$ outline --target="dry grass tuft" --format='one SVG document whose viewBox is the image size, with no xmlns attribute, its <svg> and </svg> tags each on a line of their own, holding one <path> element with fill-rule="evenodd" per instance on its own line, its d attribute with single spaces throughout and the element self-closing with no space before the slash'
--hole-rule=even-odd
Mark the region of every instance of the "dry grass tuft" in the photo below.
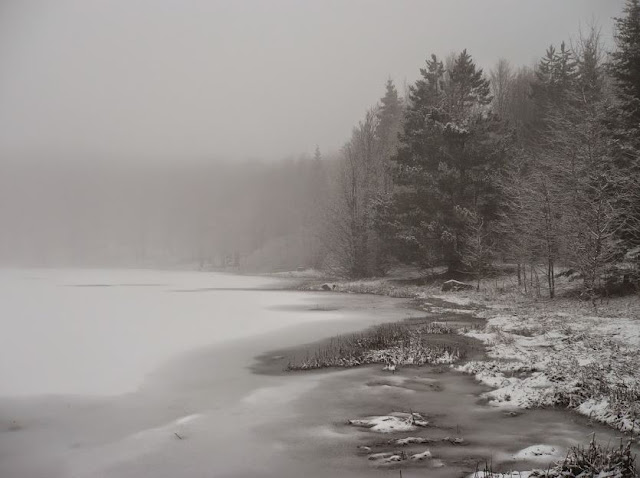
<svg viewBox="0 0 640 478">
<path fill-rule="evenodd" d="M 453 363 L 465 355 L 461 347 L 436 338 L 442 335 L 454 334 L 455 330 L 446 324 L 434 323 L 418 324 L 408 321 L 400 323 L 382 324 L 361 333 L 345 335 L 332 338 L 327 344 L 322 346 L 315 352 L 300 360 L 290 362 L 286 370 L 306 370 L 333 367 L 351 367 L 369 364 L 384 364 L 391 368 L 401 365 L 415 365 Z"/>
</svg>

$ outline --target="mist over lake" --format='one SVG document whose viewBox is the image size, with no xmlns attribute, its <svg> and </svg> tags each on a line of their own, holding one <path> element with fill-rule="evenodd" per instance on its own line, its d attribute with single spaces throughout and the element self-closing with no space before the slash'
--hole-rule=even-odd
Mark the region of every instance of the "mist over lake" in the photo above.
<svg viewBox="0 0 640 478">
<path fill-rule="evenodd" d="M 640 402 L 640 0 L 269 0 L 112 0 L 0 1 L 0 478 L 327 478 L 637 478 Z"/>
</svg>

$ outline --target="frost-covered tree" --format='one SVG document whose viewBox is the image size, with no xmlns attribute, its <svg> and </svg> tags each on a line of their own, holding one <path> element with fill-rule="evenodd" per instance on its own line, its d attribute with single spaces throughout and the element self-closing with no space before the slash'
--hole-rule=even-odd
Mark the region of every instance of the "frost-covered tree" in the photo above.
<svg viewBox="0 0 640 478">
<path fill-rule="evenodd" d="M 503 224 L 510 233 L 511 251 L 520 261 L 533 267 L 544 266 L 550 298 L 554 296 L 556 267 L 559 263 L 576 271 L 583 279 L 584 291 L 593 297 L 618 253 L 618 234 L 621 222 L 625 216 L 624 199 L 631 189 L 627 174 L 615 160 L 614 138 L 609 120 L 616 105 L 607 86 L 602 51 L 597 30 L 592 28 L 588 35 L 581 37 L 570 53 L 563 47 L 558 55 L 551 47 L 539 67 L 535 85 L 536 99 L 544 108 L 534 143 L 522 148 L 505 176 L 503 188 L 507 199 Z"/>
<path fill-rule="evenodd" d="M 389 263 L 390 242 L 386 241 L 380 224 L 394 186 L 392 179 L 391 158 L 396 152 L 403 116 L 403 104 L 392 81 L 388 79 L 384 95 L 376 106 L 367 112 L 365 118 L 353 131 L 350 139 L 343 148 L 337 167 L 331 194 L 332 198 L 331 217 L 328 222 L 327 237 L 331 255 L 330 268 L 338 274 L 350 277 L 361 277 L 385 274 Z"/>
<path fill-rule="evenodd" d="M 499 192 L 495 179 L 504 157 L 499 121 L 488 106 L 491 101 L 489 82 L 465 50 L 453 59 L 450 69 L 445 71 L 443 63 L 434 55 L 426 61 L 426 68 L 421 69 L 421 78 L 410 88 L 404 127 L 395 161 L 397 190 L 394 199 L 394 218 L 395 234 L 406 259 L 411 258 L 427 264 L 446 263 L 451 271 L 458 271 L 464 267 L 462 260 L 466 223 L 455 211 L 461 209 L 471 211 L 485 220 L 495 218 Z"/>
<path fill-rule="evenodd" d="M 496 252 L 494 244 L 494 233 L 481 217 L 472 211 L 459 209 L 461 210 L 456 211 L 466 223 L 464 243 L 464 247 L 462 251 L 462 260 L 467 269 L 475 276 L 476 282 L 476 289 L 480 291 L 480 282 L 482 278 L 490 268 Z"/>
<path fill-rule="evenodd" d="M 511 66 L 507 59 L 501 58 L 490 72 L 490 83 L 493 100 L 492 105 L 495 113 L 502 118 L 509 118 L 509 105 L 511 101 L 513 84 L 514 84 L 514 74 Z"/>
<path fill-rule="evenodd" d="M 327 266 L 333 272 L 344 277 L 357 278 L 372 275 L 370 246 L 372 230 L 369 226 L 369 212 L 374 195 L 377 178 L 379 151 L 379 142 L 377 136 L 378 119 L 375 109 L 368 111 L 364 119 L 354 128 L 350 139 L 344 146 L 336 167 L 332 189 L 327 226 L 326 239 L 330 254 Z"/>
<path fill-rule="evenodd" d="M 616 47 L 609 57 L 608 70 L 613 79 L 614 91 L 618 100 L 618 106 L 609 119 L 611 127 L 614 131 L 615 142 L 613 148 L 617 164 L 626 171 L 626 176 L 631 186 L 619 191 L 626 193 L 620 195 L 620 201 L 626 212 L 624 220 L 620 224 L 620 242 L 626 256 L 634 259 L 626 260 L 628 272 L 635 276 L 635 281 L 640 282 L 640 262 L 638 252 L 640 248 L 640 194 L 637 189 L 640 184 L 640 2 L 636 0 L 627 0 L 622 17 L 615 19 L 614 35 Z"/>
<path fill-rule="evenodd" d="M 390 78 L 385 85 L 385 94 L 380 100 L 379 107 L 377 111 L 378 123 L 377 133 L 379 141 L 380 163 L 381 193 L 386 194 L 391 193 L 393 184 L 391 166 L 391 159 L 395 154 L 397 150 L 400 132 L 402 127 L 403 111 L 403 105 L 393 82 Z"/>
<path fill-rule="evenodd" d="M 615 18 L 615 35 L 616 49 L 612 52 L 609 67 L 611 74 L 616 81 L 617 91 L 621 101 L 621 109 L 625 114 L 626 128 L 637 134 L 640 127 L 640 0 L 627 0 L 623 17 Z"/>
</svg>

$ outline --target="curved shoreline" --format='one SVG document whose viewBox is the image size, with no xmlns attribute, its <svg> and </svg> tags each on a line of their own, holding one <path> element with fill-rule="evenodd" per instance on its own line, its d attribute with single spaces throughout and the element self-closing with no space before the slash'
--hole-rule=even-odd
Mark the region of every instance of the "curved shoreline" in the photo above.
<svg viewBox="0 0 640 478">
<path fill-rule="evenodd" d="M 549 301 L 540 303 L 513 293 L 494 294 L 490 297 L 475 290 L 443 293 L 419 279 L 396 279 L 368 279 L 352 282 L 330 282 L 332 291 L 411 299 L 413 307 L 433 313 L 446 314 L 460 310 L 484 321 L 484 327 L 472 327 L 480 330 L 457 329 L 461 334 L 481 340 L 486 346 L 486 360 L 467 360 L 458 370 L 475 376 L 477 380 L 493 388 L 492 400 L 498 404 L 511 401 L 511 396 L 520 383 L 510 384 L 502 392 L 500 382 L 516 373 L 545 373 L 548 366 L 540 356 L 552 355 L 565 346 L 560 342 L 573 341 L 581 342 L 576 352 L 580 365 L 601 362 L 618 369 L 608 376 L 606 369 L 594 370 L 597 383 L 589 389 L 587 384 L 576 382 L 583 397 L 577 407 L 569 391 L 556 389 L 553 393 L 566 396 L 550 399 L 520 396 L 519 408 L 564 405 L 571 410 L 593 418 L 622 432 L 640 434 L 640 359 L 636 352 L 640 347 L 640 301 L 631 297 L 620 305 L 608 307 L 609 317 L 601 312 L 594 318 L 593 311 L 574 299 Z M 566 354 L 559 357 L 560 365 L 572 371 L 563 378 L 568 382 L 580 373 Z M 326 287 L 316 280 L 308 279 L 298 284 L 297 289 L 319 291 Z M 546 386 L 543 379 L 530 385 L 522 379 L 523 386 L 529 386 L 529 394 L 535 395 L 535 389 Z M 549 374 L 563 375 L 564 370 L 558 368 L 557 364 Z M 509 362 L 523 362 L 524 366 L 504 365 L 505 360 Z M 537 334 L 555 337 L 550 340 L 538 340 Z M 633 309 L 638 313 L 635 318 L 626 319 L 624 314 L 633 314 Z M 601 382 L 609 394 L 598 393 Z M 534 351 L 528 355 L 520 353 L 523 349 Z M 535 354 L 536 347 L 544 349 L 542 354 Z M 535 366 L 526 363 L 537 359 Z M 623 376 L 622 380 L 610 376 Z"/>
<path fill-rule="evenodd" d="M 433 343 L 438 345 L 445 344 L 453 347 L 460 346 L 464 351 L 464 360 L 478 360 L 486 358 L 485 347 L 480 340 L 459 334 L 454 329 L 458 327 L 481 327 L 486 320 L 477 318 L 473 314 L 449 312 L 437 313 L 426 311 L 413 302 L 407 302 L 406 306 L 423 314 L 424 316 L 404 319 L 390 323 L 402 325 L 409 329 L 430 324 L 451 324 L 453 328 L 451 333 L 432 335 Z M 274 375 L 296 372 L 296 370 L 287 370 L 289 362 L 294 362 L 304 356 L 313 354 L 337 339 L 358 335 L 365 335 L 375 329 L 377 326 L 368 326 L 359 332 L 343 334 L 295 346 L 265 352 L 255 357 L 256 363 L 250 368 L 254 373 Z M 316 368 L 316 370 L 335 370 L 353 368 L 348 366 L 341 367 L 330 366 Z M 409 364 L 397 364 L 398 366 L 409 367 Z M 308 372 L 313 370 L 303 370 Z M 369 364 L 361 364 L 365 366 Z"/>
<path fill-rule="evenodd" d="M 517 415 L 484 404 L 477 398 L 491 389 L 448 366 L 404 367 L 392 373 L 379 366 L 289 374 L 258 374 L 249 372 L 256 352 L 316 343 L 316 338 L 355 333 L 366 327 L 411 318 L 426 320 L 416 301 L 351 294 L 308 293 L 292 294 L 260 290 L 260 281 L 237 278 L 223 281 L 223 285 L 255 284 L 255 293 L 233 292 L 218 287 L 214 293 L 175 294 L 165 288 L 117 287 L 81 288 L 52 284 L 54 297 L 70 296 L 115 301 L 124 323 L 139 327 L 145 335 L 154 331 L 145 325 L 161 324 L 151 313 L 140 317 L 140 308 L 130 308 L 131 301 L 118 302 L 124 294 L 139 306 L 139 297 L 166 314 L 166 305 L 179 306 L 168 325 L 200 331 L 191 348 L 158 364 L 135 393 L 110 397 L 70 396 L 0 399 L 3 416 L 0 422 L 1 475 L 38 478 L 111 476 L 121 478 L 200 476 L 210 471 L 222 476 L 290 476 L 363 478 L 371 476 L 372 469 L 401 467 L 405 477 L 429 469 L 429 476 L 453 477 L 474 469 L 477 462 L 492 457 L 508 466 L 525 466 L 511 457 L 528 446 L 539 444 L 550 434 L 555 436 L 553 445 L 563 449 L 582 440 L 595 429 L 599 436 L 614 438 L 610 430 L 590 426 L 585 418 L 553 410 L 529 410 Z M 172 277 L 184 289 L 205 289 L 217 286 L 215 276 L 182 274 Z M 387 416 L 410 431 L 394 434 L 378 433 L 367 427 L 371 419 L 387 421 Z M 469 319 L 470 315 L 439 300 L 430 303 L 436 314 L 447 314 L 451 323 Z M 148 283 L 148 274 L 113 272 L 113 283 Z M 406 453 L 408 460 L 388 464 L 369 457 L 399 451 Z M 213 328 L 197 329 L 204 322 L 189 322 L 192 313 L 206 313 Z M 117 333 L 109 343 L 119 346 L 126 358 L 132 351 Z M 224 326 L 240 329 L 237 334 L 210 336 Z M 428 422 L 426 427 L 413 428 L 412 417 Z M 92 273 L 83 272 L 84 282 L 96 283 Z M 25 297 L 30 297 L 31 285 L 26 284 Z M 391 440 L 413 438 L 401 444 Z M 465 339 L 477 345 L 477 337 Z M 152 335 L 148 344 L 157 343 Z"/>
<path fill-rule="evenodd" d="M 410 300 L 408 306 L 421 311 L 427 310 L 431 315 L 425 319 L 432 322 L 449 321 L 453 318 L 462 318 L 461 328 L 465 331 L 456 337 L 471 337 L 484 344 L 479 347 L 484 351 L 477 356 L 460 361 L 464 365 L 456 367 L 456 371 L 470 373 L 465 367 L 469 364 L 488 363 L 495 363 L 489 355 L 493 352 L 493 348 L 488 344 L 486 338 L 481 334 L 488 329 L 487 325 L 488 321 L 492 317 L 498 316 L 505 307 L 496 307 L 493 311 L 484 305 L 479 306 L 464 296 L 454 296 L 452 302 L 445 301 L 440 293 L 438 297 L 432 297 L 411 292 L 400 296 Z M 283 365 L 293 356 L 311 353 L 326 344 L 328 340 L 323 340 L 287 349 L 275 350 L 256 357 L 257 364 L 251 368 L 254 373 L 273 374 L 283 374 Z M 484 392 L 478 393 L 478 398 L 483 397 L 484 402 L 491 401 L 491 394 L 500 388 L 494 381 L 488 380 L 471 372 L 471 377 L 476 384 L 487 387 Z M 499 408 L 512 416 L 539 411 L 549 410 L 549 405 L 543 405 L 533 408 L 529 405 L 524 407 L 515 406 L 518 412 L 511 412 L 515 407 Z M 570 408 L 560 407 L 558 413 L 565 415 L 575 422 L 582 422 L 586 426 L 594 426 L 589 419 L 580 418 L 575 412 L 581 412 Z M 342 287 L 335 291 L 326 291 L 327 294 L 340 293 L 371 294 L 389 297 L 388 291 L 381 290 L 350 291 Z M 296 287 L 300 289 L 318 291 L 318 281 L 306 281 Z M 387 457 L 392 456 L 406 465 L 405 458 L 400 459 L 396 456 L 383 453 L 375 456 Z M 381 367 L 370 364 L 366 369 L 372 373 Z M 480 330 L 471 331 L 464 326 L 474 323 L 475 328 Z M 410 365 L 402 368 L 410 374 L 413 370 Z M 504 464 L 495 469 L 507 470 Z M 337 370 L 334 366 L 322 370 Z M 504 357 L 509 360 L 517 360 L 516 358 Z M 391 463 L 386 463 L 387 466 L 395 466 Z M 365 445 L 366 450 L 372 448 Z M 632 447 L 637 451 L 638 446 Z M 599 420 L 606 424 L 606 420 Z M 557 455 L 556 459 L 563 458 Z"/>
</svg>

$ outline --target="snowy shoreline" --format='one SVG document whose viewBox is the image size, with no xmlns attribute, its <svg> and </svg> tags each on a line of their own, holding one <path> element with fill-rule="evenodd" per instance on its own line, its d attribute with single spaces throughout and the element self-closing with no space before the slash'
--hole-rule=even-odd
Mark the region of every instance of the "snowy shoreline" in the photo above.
<svg viewBox="0 0 640 478">
<path fill-rule="evenodd" d="M 594 308 L 576 299 L 536 300 L 506 291 L 483 293 L 472 291 L 441 292 L 433 286 L 422 286 L 396 277 L 350 282 L 342 281 L 318 282 L 318 278 L 300 284 L 299 289 L 355 294 L 369 294 L 410 299 L 412 308 L 428 312 L 430 316 L 457 314 L 476 320 L 460 322 L 452 333 L 480 341 L 486 350 L 482 357 L 461 357 L 449 366 L 454 371 L 472 375 L 476 381 L 491 388 L 480 395 L 491 408 L 517 414 L 516 410 L 558 408 L 579 414 L 627 435 L 626 444 L 611 448 L 595 443 L 570 448 L 564 456 L 548 452 L 545 444 L 532 446 L 531 450 L 543 447 L 546 463 L 556 462 L 544 470 L 508 472 L 508 463 L 502 463 L 496 471 L 489 466 L 470 475 L 497 478 L 529 476 L 564 476 L 568 469 L 579 469 L 585 460 L 595 460 L 606 476 L 634 468 L 633 436 L 640 433 L 640 350 L 640 319 L 632 317 L 639 306 L 637 297 L 618 298 Z M 395 451 L 372 452 L 369 448 L 369 459 L 384 465 L 405 463 L 414 459 L 413 455 Z M 383 369 L 395 372 L 396 367 L 411 366 L 411 362 L 401 361 L 397 364 L 387 365 Z M 348 423 L 361 424 L 368 420 L 357 420 Z M 534 457 L 528 460 L 536 469 Z M 391 417 L 377 417 L 394 422 Z"/>
<path fill-rule="evenodd" d="M 596 310 L 575 299 L 559 299 L 555 301 L 533 300 L 511 294 L 485 294 L 473 291 L 442 292 L 433 287 L 413 285 L 396 285 L 397 281 L 382 279 L 331 282 L 332 292 L 370 294 L 414 299 L 414 307 L 433 313 L 465 313 L 482 320 L 470 328 L 465 324 L 456 331 L 461 335 L 481 341 L 485 346 L 488 359 L 462 361 L 451 365 L 456 371 L 473 375 L 480 382 L 493 389 L 481 396 L 492 406 L 508 409 L 525 409 L 556 406 L 564 407 L 624 433 L 640 434 L 640 318 L 633 318 L 633 313 L 640 305 L 637 297 L 615 299 Z M 303 283 L 300 287 L 305 290 L 321 290 L 322 286 L 317 280 Z"/>
<path fill-rule="evenodd" d="M 465 335 L 481 340 L 487 347 L 489 361 L 471 361 L 455 368 L 459 371 L 472 374 L 481 382 L 494 388 L 484 395 L 492 406 L 510 408 L 526 408 L 552 406 L 562 406 L 626 433 L 640 434 L 639 404 L 640 390 L 640 361 L 637 353 L 640 348 L 640 320 L 611 317 L 599 317 L 563 312 L 545 312 L 532 309 L 523 309 L 507 314 L 490 310 L 478 313 L 487 319 L 487 326 L 482 331 L 466 331 Z"/>
</svg>

